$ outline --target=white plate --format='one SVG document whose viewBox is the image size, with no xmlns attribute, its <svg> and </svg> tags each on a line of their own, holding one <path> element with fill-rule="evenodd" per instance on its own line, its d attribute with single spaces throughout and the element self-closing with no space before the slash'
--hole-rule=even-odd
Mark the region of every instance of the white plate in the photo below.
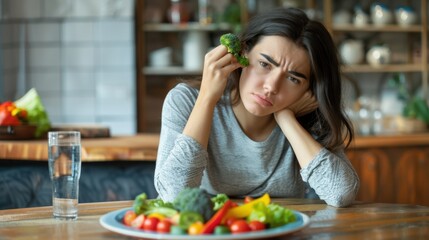
<svg viewBox="0 0 429 240">
<path fill-rule="evenodd" d="M 150 239 L 158 239 L 181 240 L 201 239 L 201 235 L 189 236 L 191 235 L 180 235 L 164 234 L 145 231 L 126 226 L 122 223 L 122 219 L 126 211 L 133 209 L 131 208 L 126 208 L 107 213 L 100 218 L 99 222 L 104 228 L 117 233 L 129 236 Z M 204 239 L 209 240 L 225 240 L 248 239 L 257 239 L 281 236 L 298 231 L 307 226 L 310 221 L 308 216 L 298 211 L 293 211 L 297 218 L 297 221 L 285 225 L 280 227 L 268 229 L 261 231 L 236 234 L 214 235 L 204 235 Z"/>
</svg>

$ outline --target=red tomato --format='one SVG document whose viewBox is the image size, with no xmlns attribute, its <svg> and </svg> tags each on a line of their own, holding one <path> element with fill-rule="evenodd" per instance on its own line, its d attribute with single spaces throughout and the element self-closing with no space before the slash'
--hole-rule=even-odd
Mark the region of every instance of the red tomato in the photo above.
<svg viewBox="0 0 429 240">
<path fill-rule="evenodd" d="M 128 226 L 131 226 L 131 222 L 137 217 L 136 213 L 132 210 L 130 210 L 126 212 L 123 218 L 123 223 Z"/>
<path fill-rule="evenodd" d="M 160 233 L 169 233 L 170 231 L 171 225 L 172 225 L 171 221 L 167 219 L 164 219 L 160 221 L 159 222 L 156 227 L 156 231 Z"/>
<path fill-rule="evenodd" d="M 143 230 L 150 231 L 155 231 L 157 230 L 157 226 L 159 222 L 159 219 L 154 217 L 149 217 L 145 219 L 143 225 Z"/>
<path fill-rule="evenodd" d="M 242 233 L 251 231 L 251 230 L 247 222 L 243 219 L 240 219 L 235 221 L 231 224 L 230 229 L 231 233 Z"/>
<path fill-rule="evenodd" d="M 10 114 L 12 113 L 5 110 L 1 110 L 0 113 L 0 125 L 11 126 L 17 126 L 21 125 L 21 124 L 18 118 Z"/>
<path fill-rule="evenodd" d="M 265 229 L 266 228 L 264 223 L 260 222 L 261 221 L 253 220 L 255 221 L 250 221 L 248 224 L 252 232 L 253 231 L 260 231 Z"/>
<path fill-rule="evenodd" d="M 230 217 L 228 218 L 227 218 L 225 222 L 226 226 L 230 227 L 232 224 L 234 222 L 239 219 L 235 218 L 236 217 Z"/>
<path fill-rule="evenodd" d="M 131 226 L 138 229 L 142 229 L 146 218 L 144 214 L 141 214 L 139 215 L 132 221 L 130 226 Z"/>
<path fill-rule="evenodd" d="M 244 204 L 248 203 L 254 200 L 254 198 L 250 196 L 246 196 L 244 199 Z"/>
</svg>

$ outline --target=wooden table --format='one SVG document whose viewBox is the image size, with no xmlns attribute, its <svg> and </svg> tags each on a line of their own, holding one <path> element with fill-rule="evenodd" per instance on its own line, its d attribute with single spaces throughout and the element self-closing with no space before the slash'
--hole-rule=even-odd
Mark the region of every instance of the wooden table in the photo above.
<svg viewBox="0 0 429 240">
<path fill-rule="evenodd" d="M 311 220 L 310 225 L 305 229 L 279 239 L 393 239 L 424 239 L 429 236 L 429 207 L 412 205 L 371 203 L 357 203 L 347 208 L 336 208 L 328 206 L 321 201 L 302 199 L 273 199 L 273 201 L 287 207 L 307 214 Z M 0 211 L 0 239 L 133 239 L 104 229 L 99 223 L 99 217 L 111 211 L 132 206 L 132 201 L 111 202 L 80 204 L 78 221 L 59 221 L 52 218 L 51 207 L 44 207 L 6 210 Z"/>
</svg>

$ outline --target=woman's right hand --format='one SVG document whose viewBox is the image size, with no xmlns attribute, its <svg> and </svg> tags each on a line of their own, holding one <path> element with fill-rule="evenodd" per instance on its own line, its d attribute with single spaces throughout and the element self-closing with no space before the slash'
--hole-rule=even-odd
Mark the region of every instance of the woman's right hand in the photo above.
<svg viewBox="0 0 429 240">
<path fill-rule="evenodd" d="M 233 55 L 227 52 L 227 48 L 223 45 L 219 45 L 205 55 L 203 72 L 202 79 L 199 96 L 215 104 L 219 100 L 223 93 L 225 89 L 227 82 L 228 77 L 231 73 L 233 71 L 241 66 Z"/>
</svg>

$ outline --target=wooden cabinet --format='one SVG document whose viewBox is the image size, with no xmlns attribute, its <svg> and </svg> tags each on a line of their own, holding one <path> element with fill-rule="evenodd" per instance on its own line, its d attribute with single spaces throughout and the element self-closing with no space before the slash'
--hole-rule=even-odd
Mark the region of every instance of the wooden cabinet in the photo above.
<svg viewBox="0 0 429 240">
<path fill-rule="evenodd" d="M 423 135 L 411 135 L 400 137 L 395 136 L 375 137 L 364 137 L 358 140 L 363 141 L 368 140 L 374 143 L 361 144 L 348 150 L 347 154 L 349 158 L 360 178 L 361 186 L 356 200 L 375 202 L 400 203 L 408 203 L 424 205 L 429 205 L 429 188 L 427 185 L 429 182 L 429 143 L 427 137 Z"/>
</svg>

